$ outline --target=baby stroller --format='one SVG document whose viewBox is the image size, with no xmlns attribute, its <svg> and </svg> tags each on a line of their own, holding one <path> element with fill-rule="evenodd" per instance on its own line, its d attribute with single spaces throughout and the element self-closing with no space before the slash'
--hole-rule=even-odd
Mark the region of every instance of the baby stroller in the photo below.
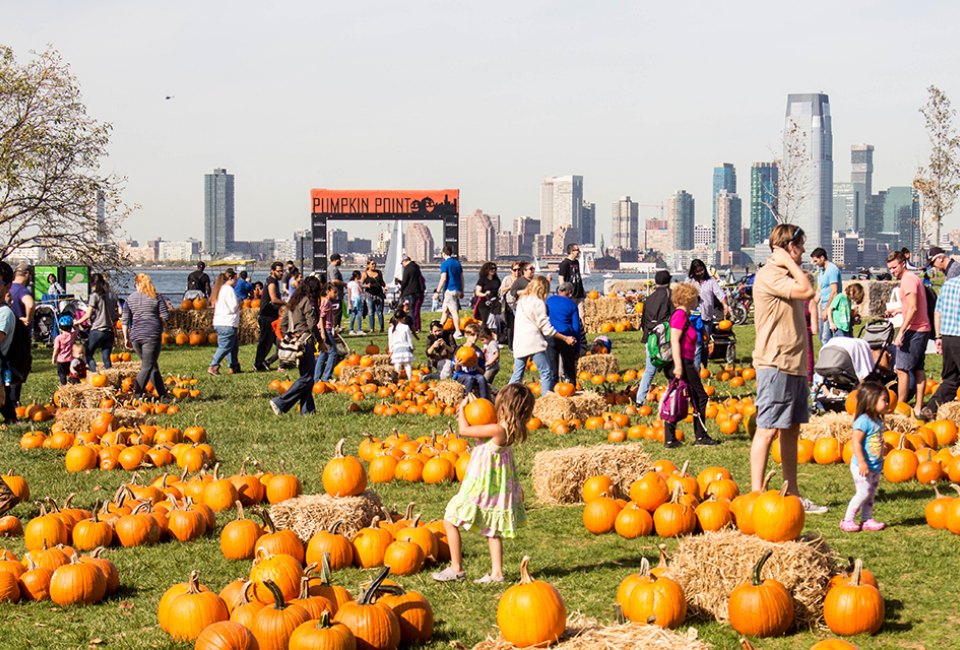
<svg viewBox="0 0 960 650">
<path fill-rule="evenodd" d="M 732 328 L 725 331 L 719 329 L 715 327 L 712 333 L 708 348 L 708 359 L 721 361 L 727 366 L 735 365 L 736 360 L 736 348 L 737 338 Z"/>
<path fill-rule="evenodd" d="M 847 396 L 863 381 L 870 380 L 877 381 L 890 388 L 896 389 L 896 376 L 894 372 L 883 367 L 884 356 L 892 354 L 890 349 L 894 334 L 894 327 L 888 320 L 876 320 L 868 323 L 861 329 L 861 338 L 833 338 L 822 348 L 814 368 L 813 405 L 828 411 L 839 412 L 844 410 Z"/>
</svg>

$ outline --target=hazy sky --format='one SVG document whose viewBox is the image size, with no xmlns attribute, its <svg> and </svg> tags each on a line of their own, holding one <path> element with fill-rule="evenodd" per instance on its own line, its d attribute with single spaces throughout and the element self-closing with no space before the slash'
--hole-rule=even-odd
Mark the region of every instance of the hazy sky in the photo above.
<svg viewBox="0 0 960 650">
<path fill-rule="evenodd" d="M 59 50 L 79 80 L 90 114 L 115 126 L 106 168 L 129 177 L 126 199 L 141 206 L 125 227 L 134 239 L 203 237 L 203 175 L 221 166 L 236 175 L 236 238 L 289 238 L 293 230 L 309 226 L 309 188 L 461 188 L 461 213 L 479 208 L 504 218 L 538 214 L 539 182 L 545 175 L 583 174 L 585 198 L 597 204 L 598 231 L 610 239 L 610 204 L 625 194 L 642 204 L 659 204 L 680 188 L 695 195 L 698 223 L 709 222 L 712 167 L 721 160 L 736 164 L 739 194 L 749 197 L 749 164 L 776 156 L 788 92 L 829 93 L 833 118 L 835 181 L 849 181 L 849 146 L 863 141 L 876 145 L 874 190 L 908 183 L 929 152 L 919 108 L 932 82 L 960 104 L 959 3 L 838 1 L 770 2 L 484 1 L 442 0 L 318 2 L 173 1 L 163 2 L 6 0 L 0 37 L 23 61 L 49 43 Z M 641 217 L 656 217 L 658 209 L 641 207 Z"/>
</svg>

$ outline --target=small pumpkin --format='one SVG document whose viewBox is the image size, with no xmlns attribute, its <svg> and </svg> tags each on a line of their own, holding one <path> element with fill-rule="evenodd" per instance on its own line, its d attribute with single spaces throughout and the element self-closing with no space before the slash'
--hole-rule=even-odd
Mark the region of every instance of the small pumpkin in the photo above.
<svg viewBox="0 0 960 650">
<path fill-rule="evenodd" d="M 799 497 L 787 494 L 788 484 L 786 480 L 779 491 L 769 490 L 758 497 L 754 503 L 752 511 L 753 523 L 757 536 L 767 541 L 776 542 L 791 541 L 797 539 L 802 531 L 805 521 L 805 512 Z"/>
<path fill-rule="evenodd" d="M 20 595 L 24 600 L 31 601 L 41 601 L 49 598 L 49 590 L 52 577 L 53 571 L 48 568 L 37 566 L 32 560 L 29 560 L 27 570 L 20 575 L 19 580 Z M 0 602 L 2 602 L 2 597 L 0 597 Z"/>
<path fill-rule="evenodd" d="M 754 567 L 751 580 L 740 584 L 731 593 L 728 603 L 728 613 L 731 626 L 741 634 L 760 637 L 779 636 L 785 633 L 794 622 L 794 606 L 792 598 L 782 583 L 773 579 L 761 580 L 761 573 L 764 565 L 772 555 L 772 550 L 766 550 Z"/>
<path fill-rule="evenodd" d="M 0 571 L 0 603 L 10 602 L 15 604 L 19 602 L 21 595 L 20 587 L 17 576 L 10 572 Z"/>
<path fill-rule="evenodd" d="M 434 623 L 434 616 L 432 607 L 427 599 L 421 593 L 405 590 L 401 587 L 391 587 L 378 602 L 389 607 L 397 617 L 400 624 L 401 636 L 401 644 L 424 644 L 432 638 Z"/>
<path fill-rule="evenodd" d="M 651 574 L 648 559 L 642 558 L 640 575 L 628 577 L 623 583 L 627 583 L 622 592 L 618 590 L 618 602 L 622 606 L 624 615 L 630 620 L 646 624 L 651 624 L 668 629 L 676 629 L 686 618 L 686 602 L 682 588 L 674 581 L 668 577 Z"/>
<path fill-rule="evenodd" d="M 78 604 L 92 604 L 101 600 L 106 592 L 106 580 L 100 569 L 90 563 L 81 563 L 78 557 L 74 555 L 69 563 L 56 569 L 53 573 L 50 580 L 49 593 L 51 600 L 58 605 L 63 606 Z"/>
<path fill-rule="evenodd" d="M 236 503 L 237 511 L 237 518 L 225 525 L 221 531 L 220 540 L 221 550 L 225 558 L 232 560 L 251 559 L 255 557 L 257 540 L 264 534 L 263 529 L 253 521 L 244 517 L 242 502 L 238 499 Z"/>
<path fill-rule="evenodd" d="M 263 549 L 259 549 L 250 572 L 250 579 L 254 582 L 256 598 L 262 602 L 269 602 L 272 597 L 272 591 L 265 583 L 270 580 L 279 587 L 285 598 L 291 599 L 296 597 L 300 590 L 300 581 L 303 575 L 303 568 L 299 561 L 287 554 L 273 554 Z"/>
<path fill-rule="evenodd" d="M 824 601 L 824 621 L 833 633 L 844 636 L 868 633 L 873 634 L 882 628 L 885 612 L 884 600 L 877 588 L 861 581 L 862 561 L 858 557 L 855 561 L 853 574 L 847 584 L 835 585 L 829 589 Z"/>
<path fill-rule="evenodd" d="M 378 527 L 379 517 L 374 517 L 371 525 L 358 531 L 352 541 L 355 552 L 354 561 L 360 568 L 369 568 L 383 565 L 383 559 L 387 548 L 393 540 L 393 536 L 388 530 Z"/>
<path fill-rule="evenodd" d="M 202 630 L 195 643 L 194 650 L 259 650 L 259 646 L 252 632 L 246 627 L 236 622 L 230 621 L 222 621 L 211 624 Z"/>
<path fill-rule="evenodd" d="M 322 481 L 325 492 L 329 495 L 337 497 L 356 496 L 362 493 L 367 487 L 367 477 L 363 466 L 358 459 L 352 456 L 344 456 L 343 451 L 346 440 L 342 438 L 336 445 L 334 457 L 326 463 L 322 475 Z"/>
<path fill-rule="evenodd" d="M 250 628 L 254 635 L 261 650 L 287 650 L 290 638 L 296 628 L 310 620 L 310 615 L 307 610 L 297 604 L 289 604 L 285 602 L 285 596 L 278 586 L 272 580 L 267 580 L 264 584 L 271 594 L 273 602 L 259 610 L 255 615 Z"/>
<path fill-rule="evenodd" d="M 505 640 L 520 648 L 555 643 L 565 630 L 567 611 L 562 597 L 554 586 L 543 581 L 533 579 L 528 570 L 530 558 L 525 555 L 520 564 L 520 583 L 507 589 L 500 598 L 497 609 L 497 624 Z"/>
<path fill-rule="evenodd" d="M 389 544 L 385 551 L 383 561 L 384 565 L 390 568 L 391 572 L 397 575 L 411 575 L 420 571 L 424 565 L 425 557 L 422 548 L 412 541 L 395 541 Z"/>
<path fill-rule="evenodd" d="M 332 615 L 328 612 L 323 612 L 317 620 L 311 620 L 298 626 L 291 635 L 288 646 L 289 650 L 356 650 L 356 640 L 350 629 L 344 624 L 332 621 Z"/>
<path fill-rule="evenodd" d="M 175 596 L 165 604 L 161 598 L 161 606 L 166 605 L 166 630 L 174 639 L 182 641 L 194 641 L 206 627 L 214 623 L 229 620 L 228 608 L 219 595 L 200 586 L 198 574 L 193 571 L 187 584 L 186 590 Z"/>
<path fill-rule="evenodd" d="M 626 506 L 617 514 L 615 522 L 615 531 L 621 536 L 628 539 L 633 539 L 637 537 L 650 535 L 653 531 L 653 520 L 648 511 L 632 503 Z"/>
<path fill-rule="evenodd" d="M 284 554 L 291 556 L 302 565 L 305 560 L 305 550 L 302 542 L 295 532 L 289 529 L 283 530 L 278 530 L 265 508 L 260 507 L 255 510 L 255 514 L 263 520 L 265 528 L 268 532 L 260 536 L 255 543 L 255 553 L 264 550 L 273 555 Z"/>
<path fill-rule="evenodd" d="M 659 506 L 654 513 L 653 517 L 654 525 L 657 535 L 664 537 L 675 537 L 690 534 L 696 530 L 697 522 L 694 508 L 681 501 L 681 487 L 678 483 L 674 488 L 672 497 L 670 501 Z"/>
<path fill-rule="evenodd" d="M 308 564 L 319 564 L 322 560 L 324 552 L 330 555 L 330 567 L 335 570 L 352 566 L 354 559 L 354 547 L 350 540 L 343 535 L 336 532 L 344 523 L 341 519 L 332 524 L 328 530 L 323 530 L 314 535 L 309 541 L 306 549 L 305 560 Z"/>
</svg>

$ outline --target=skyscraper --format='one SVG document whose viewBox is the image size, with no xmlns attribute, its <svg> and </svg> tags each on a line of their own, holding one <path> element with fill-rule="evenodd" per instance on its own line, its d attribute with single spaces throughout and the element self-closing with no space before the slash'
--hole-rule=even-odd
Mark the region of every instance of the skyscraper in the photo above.
<svg viewBox="0 0 960 650">
<path fill-rule="evenodd" d="M 486 214 L 480 208 L 469 214 L 460 216 L 460 235 L 461 239 L 460 258 L 472 262 L 484 262 L 494 259 L 496 255 L 495 245 L 497 229 L 493 223 L 499 224 L 499 217 Z"/>
<path fill-rule="evenodd" d="M 782 217 L 805 230 L 807 251 L 819 247 L 832 247 L 833 168 L 832 149 L 832 126 L 828 96 L 824 94 L 789 94 L 787 104 L 783 164 L 780 171 L 780 184 L 779 205 Z"/>
<path fill-rule="evenodd" d="M 552 233 L 558 228 L 564 225 L 579 229 L 581 212 L 583 201 L 583 177 L 574 175 L 555 177 L 546 177 L 541 184 L 540 209 L 541 233 Z"/>
<path fill-rule="evenodd" d="M 612 205 L 612 247 L 628 250 L 638 250 L 639 218 L 639 204 L 630 200 L 630 196 L 624 196 Z"/>
<path fill-rule="evenodd" d="M 741 200 L 737 195 L 721 189 L 716 199 L 717 227 L 716 236 L 717 250 L 721 255 L 721 263 L 723 263 L 723 253 L 739 252 L 742 247 L 742 205 Z"/>
<path fill-rule="evenodd" d="M 582 243 L 592 245 L 596 245 L 596 204 L 584 200 L 581 207 L 580 228 Z"/>
<path fill-rule="evenodd" d="M 531 256 L 533 252 L 534 237 L 541 232 L 541 221 L 524 215 L 514 220 L 514 231 L 518 239 L 518 255 L 525 256 Z"/>
<path fill-rule="evenodd" d="M 778 165 L 774 162 L 753 163 L 751 170 L 750 219 L 750 241 L 752 246 L 761 246 L 768 242 L 770 233 L 777 222 L 778 206 L 777 200 L 779 183 Z"/>
<path fill-rule="evenodd" d="M 406 227 L 404 243 L 405 243 L 405 252 L 415 261 L 421 264 L 433 262 L 434 242 L 432 234 L 428 226 L 418 222 L 408 223 Z"/>
<path fill-rule="evenodd" d="M 873 158 L 874 148 L 871 144 L 856 144 L 851 146 L 851 181 L 853 188 L 857 193 L 855 210 L 856 216 L 856 225 L 855 229 L 862 233 L 866 230 L 866 205 L 869 201 L 872 193 Z M 873 235 L 877 233 L 867 233 Z"/>
<path fill-rule="evenodd" d="M 205 175 L 205 206 L 204 249 L 207 254 L 213 256 L 223 255 L 232 250 L 234 243 L 234 175 L 228 174 L 226 169 L 216 168 L 213 173 Z"/>
<path fill-rule="evenodd" d="M 865 223 L 863 218 L 857 212 L 859 200 L 859 189 L 856 183 L 834 183 L 833 192 L 833 219 L 834 229 L 843 233 L 858 232 L 862 234 L 859 224 Z"/>
<path fill-rule="evenodd" d="M 680 190 L 668 200 L 668 215 L 669 227 L 672 233 L 673 250 L 676 251 L 693 249 L 694 245 L 695 203 L 693 196 L 684 190 Z"/>
<path fill-rule="evenodd" d="M 712 224 L 714 233 L 718 233 L 717 218 L 717 199 L 720 192 L 724 190 L 731 194 L 737 194 L 735 166 L 731 163 L 721 163 L 713 169 L 712 215 Z"/>
</svg>

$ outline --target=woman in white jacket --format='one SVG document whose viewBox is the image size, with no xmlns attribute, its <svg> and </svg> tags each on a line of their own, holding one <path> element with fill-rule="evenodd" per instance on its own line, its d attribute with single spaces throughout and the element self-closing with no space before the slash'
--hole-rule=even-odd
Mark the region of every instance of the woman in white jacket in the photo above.
<svg viewBox="0 0 960 650">
<path fill-rule="evenodd" d="M 235 293 L 235 286 L 237 282 L 237 275 L 231 268 L 219 275 L 211 293 L 214 303 L 213 325 L 217 335 L 217 349 L 214 354 L 207 372 L 212 375 L 219 374 L 220 364 L 224 358 L 228 358 L 230 374 L 239 373 L 240 369 L 238 356 L 239 346 L 238 338 L 240 310 L 239 301 Z"/>
<path fill-rule="evenodd" d="M 550 323 L 545 303 L 545 299 L 549 292 L 549 282 L 544 276 L 535 276 L 522 292 L 517 302 L 515 312 L 513 345 L 514 365 L 510 383 L 522 383 L 527 360 L 532 357 L 540 376 L 542 395 L 551 391 L 555 382 L 548 354 L 549 338 L 556 338 L 574 346 L 576 338 L 559 334 Z"/>
</svg>

